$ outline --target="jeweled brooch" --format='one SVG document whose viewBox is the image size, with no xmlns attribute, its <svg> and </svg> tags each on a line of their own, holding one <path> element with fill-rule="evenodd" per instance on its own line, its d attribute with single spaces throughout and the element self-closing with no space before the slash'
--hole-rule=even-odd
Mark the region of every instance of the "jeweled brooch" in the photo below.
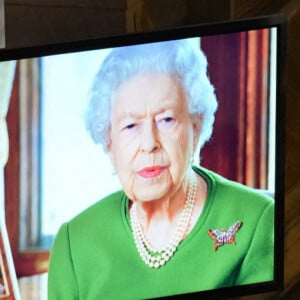
<svg viewBox="0 0 300 300">
<path fill-rule="evenodd" d="M 231 244 L 236 245 L 235 238 L 235 236 L 237 232 L 242 225 L 242 223 L 241 221 L 237 221 L 226 230 L 224 229 L 209 229 L 208 232 L 209 236 L 214 240 L 214 246 L 213 250 L 216 251 L 218 248 L 219 247 L 225 244 Z"/>
</svg>

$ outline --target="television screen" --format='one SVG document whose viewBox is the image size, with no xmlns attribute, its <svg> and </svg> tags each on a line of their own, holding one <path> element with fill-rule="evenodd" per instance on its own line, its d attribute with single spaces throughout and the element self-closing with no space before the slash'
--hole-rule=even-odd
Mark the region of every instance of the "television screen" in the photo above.
<svg viewBox="0 0 300 300">
<path fill-rule="evenodd" d="M 211 298 L 266 292 L 283 287 L 284 128 L 284 88 L 285 20 L 280 15 L 252 19 L 178 28 L 162 31 L 109 37 L 93 40 L 0 51 L 0 68 L 14 70 L 11 79 L 3 77 L 12 87 L 10 103 L 15 109 L 19 145 L 11 143 L 9 152 L 19 154 L 20 208 L 19 244 L 21 251 L 32 248 L 51 249 L 48 282 L 49 299 L 68 298 L 108 298 L 141 299 L 194 294 Z M 7 120 L 8 130 L 15 123 Z"/>
</svg>

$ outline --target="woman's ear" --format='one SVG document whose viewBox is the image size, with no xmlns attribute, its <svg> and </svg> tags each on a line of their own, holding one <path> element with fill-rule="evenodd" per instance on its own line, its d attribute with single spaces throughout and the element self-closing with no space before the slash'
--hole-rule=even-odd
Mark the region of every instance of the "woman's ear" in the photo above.
<svg viewBox="0 0 300 300">
<path fill-rule="evenodd" d="M 115 167 L 115 162 L 114 155 L 112 149 L 112 143 L 110 139 L 107 144 L 107 153 L 109 157 L 111 163 L 113 167 L 114 169 Z"/>
<path fill-rule="evenodd" d="M 197 148 L 199 141 L 201 132 L 203 116 L 202 114 L 197 114 L 192 117 L 193 129 L 193 136 L 194 144 L 193 142 L 194 152 L 198 149 Z"/>
</svg>

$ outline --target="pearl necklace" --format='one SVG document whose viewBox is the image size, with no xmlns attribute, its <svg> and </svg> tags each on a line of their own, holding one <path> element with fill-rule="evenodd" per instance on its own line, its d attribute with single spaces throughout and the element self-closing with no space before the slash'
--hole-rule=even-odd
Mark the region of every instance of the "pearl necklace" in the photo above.
<svg viewBox="0 0 300 300">
<path fill-rule="evenodd" d="M 145 236 L 137 215 L 137 207 L 136 202 L 133 203 L 130 211 L 130 215 L 133 234 L 134 240 L 139 254 L 145 264 L 152 268 L 158 269 L 167 263 L 173 256 L 176 251 L 178 246 L 183 239 L 188 230 L 190 223 L 195 204 L 196 189 L 197 185 L 196 177 L 194 172 L 192 172 L 187 198 L 184 208 L 181 214 L 179 222 L 175 231 L 168 245 L 163 249 L 159 251 L 156 250 L 150 245 Z"/>
</svg>

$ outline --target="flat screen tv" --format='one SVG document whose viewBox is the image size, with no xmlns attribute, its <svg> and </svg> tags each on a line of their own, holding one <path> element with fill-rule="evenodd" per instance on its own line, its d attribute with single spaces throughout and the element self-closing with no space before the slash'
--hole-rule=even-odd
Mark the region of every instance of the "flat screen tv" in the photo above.
<svg viewBox="0 0 300 300">
<path fill-rule="evenodd" d="M 7 49 L 0 52 L 0 68 L 9 65 L 14 69 L 10 105 L 18 108 L 18 124 L 20 200 L 20 231 L 19 244 L 21 249 L 36 248 L 51 249 L 49 283 L 50 299 L 62 298 L 79 293 L 84 299 L 102 296 L 135 299 L 193 295 L 210 299 L 273 291 L 283 287 L 284 130 L 285 36 L 285 19 L 281 16 L 266 16 L 252 19 L 176 28 L 155 32 L 148 32 L 16 49 Z M 15 136 L 11 135 L 10 155 L 15 152 Z M 35 222 L 32 216 L 32 210 L 37 212 Z M 8 129 L 15 122 L 8 120 Z M 21 206 L 31 207 L 30 213 Z"/>
</svg>

